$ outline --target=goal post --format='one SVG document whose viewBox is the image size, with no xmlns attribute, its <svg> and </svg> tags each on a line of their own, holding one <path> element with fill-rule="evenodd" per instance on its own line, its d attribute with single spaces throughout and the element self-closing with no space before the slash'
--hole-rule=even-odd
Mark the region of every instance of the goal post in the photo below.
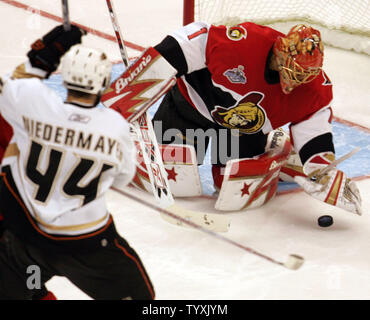
<svg viewBox="0 0 370 320">
<path fill-rule="evenodd" d="M 223 24 L 230 25 L 239 23 L 245 21 L 249 21 L 264 25 L 270 26 L 280 31 L 286 33 L 294 24 L 303 23 L 309 24 L 320 30 L 324 42 L 332 46 L 350 50 L 370 55 L 370 0 L 357 0 L 353 1 L 343 0 L 282 0 L 278 1 L 274 0 L 184 0 L 183 24 L 185 25 L 193 21 L 202 21 L 215 24 Z"/>
<path fill-rule="evenodd" d="M 186 25 L 194 21 L 195 20 L 194 13 L 194 9 L 195 5 L 194 1 L 196 0 L 183 0 L 183 25 Z"/>
</svg>

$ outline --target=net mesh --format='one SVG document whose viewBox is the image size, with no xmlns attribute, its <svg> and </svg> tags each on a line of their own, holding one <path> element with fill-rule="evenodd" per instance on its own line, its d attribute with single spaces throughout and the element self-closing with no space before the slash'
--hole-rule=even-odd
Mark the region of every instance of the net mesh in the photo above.
<svg viewBox="0 0 370 320">
<path fill-rule="evenodd" d="M 349 49 L 370 54 L 370 0 L 355 0 L 351 1 L 345 0 L 274 0 L 195 0 L 194 12 L 196 21 L 203 21 L 216 24 L 235 24 L 244 21 L 251 21 L 259 24 L 270 25 L 276 25 L 280 27 L 282 32 L 288 31 L 281 24 L 288 24 L 293 25 L 297 22 L 303 22 L 317 27 L 321 30 L 324 29 L 331 32 L 330 37 L 335 38 L 333 43 L 330 38 L 325 39 L 332 45 L 342 47 Z M 358 43 L 346 44 L 348 34 L 354 39 L 360 38 Z M 342 35 L 346 35 L 341 39 Z"/>
</svg>

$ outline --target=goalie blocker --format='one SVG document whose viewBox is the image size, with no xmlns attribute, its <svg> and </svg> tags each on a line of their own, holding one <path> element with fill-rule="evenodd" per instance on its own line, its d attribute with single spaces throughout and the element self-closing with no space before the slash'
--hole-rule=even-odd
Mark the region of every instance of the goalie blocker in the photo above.
<svg viewBox="0 0 370 320">
<path fill-rule="evenodd" d="M 115 109 L 126 118 L 130 123 L 137 119 L 165 93 L 175 84 L 176 78 L 177 70 L 170 65 L 154 48 L 150 47 L 143 52 L 143 53 L 133 64 L 129 66 L 125 72 L 111 84 L 101 97 L 101 101 L 106 107 Z"/>
</svg>

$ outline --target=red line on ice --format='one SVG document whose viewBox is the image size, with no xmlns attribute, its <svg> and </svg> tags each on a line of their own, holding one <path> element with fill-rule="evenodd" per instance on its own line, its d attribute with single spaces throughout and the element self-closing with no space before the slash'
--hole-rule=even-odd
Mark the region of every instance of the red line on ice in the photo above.
<svg viewBox="0 0 370 320">
<path fill-rule="evenodd" d="M 368 133 L 370 133 L 370 128 L 357 124 L 347 120 L 342 119 L 337 117 L 333 117 L 333 120 L 337 122 L 351 127 L 355 127 L 355 128 L 359 129 Z"/>
<path fill-rule="evenodd" d="M 60 23 L 63 23 L 63 19 L 60 17 L 47 12 L 42 10 L 37 9 L 22 3 L 18 1 L 12 0 L 0 0 L 0 1 L 13 6 L 19 8 L 29 11 L 33 11 L 31 13 L 38 14 L 43 17 L 56 21 Z M 95 35 L 102 38 L 115 42 L 116 40 L 117 39 L 113 36 L 92 28 L 73 22 L 72 21 L 73 24 L 86 30 L 91 34 Z M 125 45 L 130 48 L 139 51 L 143 51 L 146 49 L 145 48 L 139 45 L 126 41 L 124 41 Z"/>
</svg>

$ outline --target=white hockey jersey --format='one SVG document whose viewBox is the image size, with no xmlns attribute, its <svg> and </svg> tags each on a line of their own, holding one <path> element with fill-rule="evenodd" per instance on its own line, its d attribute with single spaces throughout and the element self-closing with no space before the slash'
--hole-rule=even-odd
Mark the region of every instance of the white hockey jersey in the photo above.
<svg viewBox="0 0 370 320">
<path fill-rule="evenodd" d="M 49 234 L 73 236 L 92 232 L 104 226 L 111 218 L 106 206 L 104 194 L 113 184 L 125 185 L 130 182 L 135 172 L 136 150 L 130 136 L 128 123 L 123 117 L 113 110 L 105 108 L 84 108 L 64 102 L 58 94 L 49 88 L 38 78 L 24 79 L 15 79 L 3 77 L 0 98 L 0 112 L 13 128 L 14 134 L 5 154 L 2 164 L 3 169 L 8 167 L 20 195 L 30 214 L 40 229 Z"/>
</svg>

